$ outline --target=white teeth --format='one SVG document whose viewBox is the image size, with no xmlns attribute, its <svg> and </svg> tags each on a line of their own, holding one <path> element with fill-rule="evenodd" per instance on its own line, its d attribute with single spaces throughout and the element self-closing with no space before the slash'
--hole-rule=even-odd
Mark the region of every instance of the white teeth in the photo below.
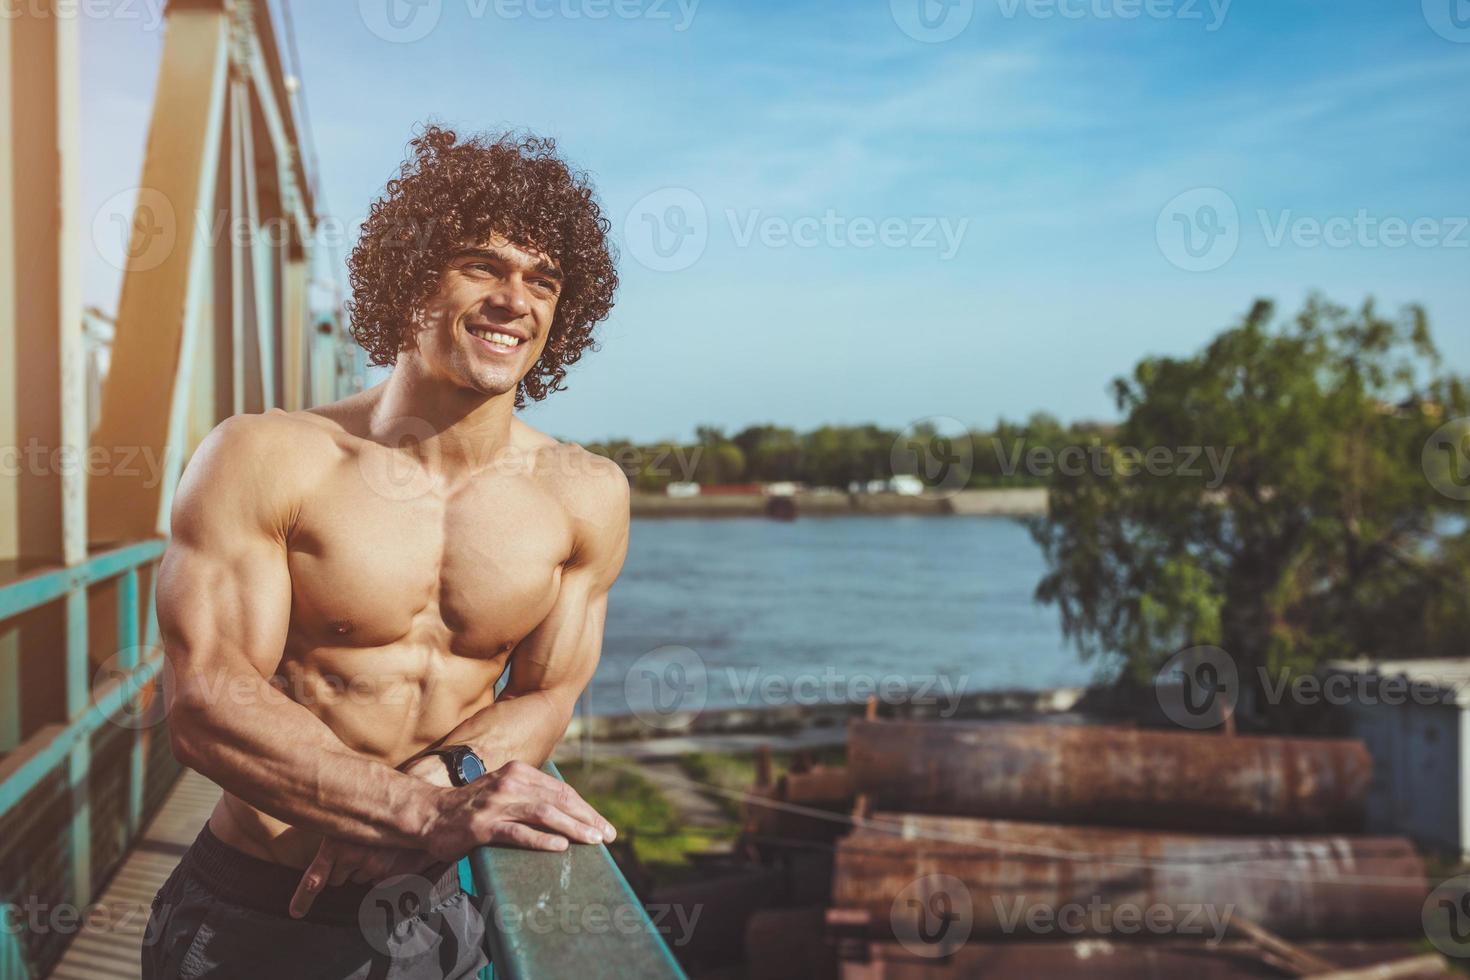
<svg viewBox="0 0 1470 980">
<path fill-rule="evenodd" d="M 510 347 L 515 347 L 521 342 L 521 338 L 496 331 L 483 330 L 469 327 L 469 332 L 478 337 L 499 345 Z"/>
</svg>

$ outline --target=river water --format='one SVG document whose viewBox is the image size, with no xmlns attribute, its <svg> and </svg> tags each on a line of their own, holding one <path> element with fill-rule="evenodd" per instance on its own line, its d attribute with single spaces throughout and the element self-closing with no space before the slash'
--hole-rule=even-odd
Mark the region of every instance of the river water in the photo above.
<svg viewBox="0 0 1470 980">
<path fill-rule="evenodd" d="M 605 714 L 862 699 L 901 688 L 939 698 L 955 691 L 1010 688 L 1031 689 L 1087 684 L 1097 672 L 1063 640 L 1056 609 L 1033 601 L 1034 589 L 1046 570 L 1043 556 L 1020 521 L 1001 517 L 853 516 L 779 522 L 754 519 L 640 519 L 633 522 L 628 560 L 610 596 L 602 662 L 589 690 L 587 709 Z"/>
</svg>

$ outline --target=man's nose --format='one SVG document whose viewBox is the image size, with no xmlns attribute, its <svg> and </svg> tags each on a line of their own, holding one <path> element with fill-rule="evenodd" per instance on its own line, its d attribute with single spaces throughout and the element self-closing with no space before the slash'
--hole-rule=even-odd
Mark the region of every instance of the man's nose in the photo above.
<svg viewBox="0 0 1470 980">
<path fill-rule="evenodd" d="M 518 276 L 500 280 L 486 297 L 486 305 L 517 318 L 530 314 L 529 297 L 524 283 Z"/>
</svg>

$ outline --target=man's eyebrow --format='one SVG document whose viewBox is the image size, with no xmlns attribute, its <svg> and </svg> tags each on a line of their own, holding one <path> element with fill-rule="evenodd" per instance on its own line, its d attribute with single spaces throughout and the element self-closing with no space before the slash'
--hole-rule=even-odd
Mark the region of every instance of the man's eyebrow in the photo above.
<svg viewBox="0 0 1470 980">
<path fill-rule="evenodd" d="M 515 264 L 510 255 L 499 250 L 479 247 L 460 249 L 451 256 L 452 261 L 467 258 L 484 258 L 508 264 Z M 560 281 L 564 280 L 564 274 L 556 265 L 546 258 L 538 258 L 531 264 L 529 272 L 534 275 L 540 275 Z"/>
</svg>

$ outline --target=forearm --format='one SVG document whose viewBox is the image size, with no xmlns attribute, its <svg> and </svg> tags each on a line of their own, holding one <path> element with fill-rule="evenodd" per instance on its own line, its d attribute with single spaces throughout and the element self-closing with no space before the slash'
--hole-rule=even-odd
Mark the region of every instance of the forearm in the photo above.
<svg viewBox="0 0 1470 980">
<path fill-rule="evenodd" d="M 450 732 L 443 741 L 444 745 L 464 744 L 473 748 L 490 771 L 512 761 L 520 761 L 538 767 L 546 762 L 563 736 L 572 714 L 572 705 L 559 695 L 543 690 L 517 695 L 503 695 L 494 703 L 471 716 Z"/>
<path fill-rule="evenodd" d="M 353 751 L 323 721 L 260 678 L 232 677 L 227 703 L 210 704 L 196 696 L 175 699 L 171 719 L 174 750 L 181 760 L 245 802 L 286 823 L 339 838 L 379 846 L 414 846 L 434 817 L 441 789 Z"/>
</svg>

